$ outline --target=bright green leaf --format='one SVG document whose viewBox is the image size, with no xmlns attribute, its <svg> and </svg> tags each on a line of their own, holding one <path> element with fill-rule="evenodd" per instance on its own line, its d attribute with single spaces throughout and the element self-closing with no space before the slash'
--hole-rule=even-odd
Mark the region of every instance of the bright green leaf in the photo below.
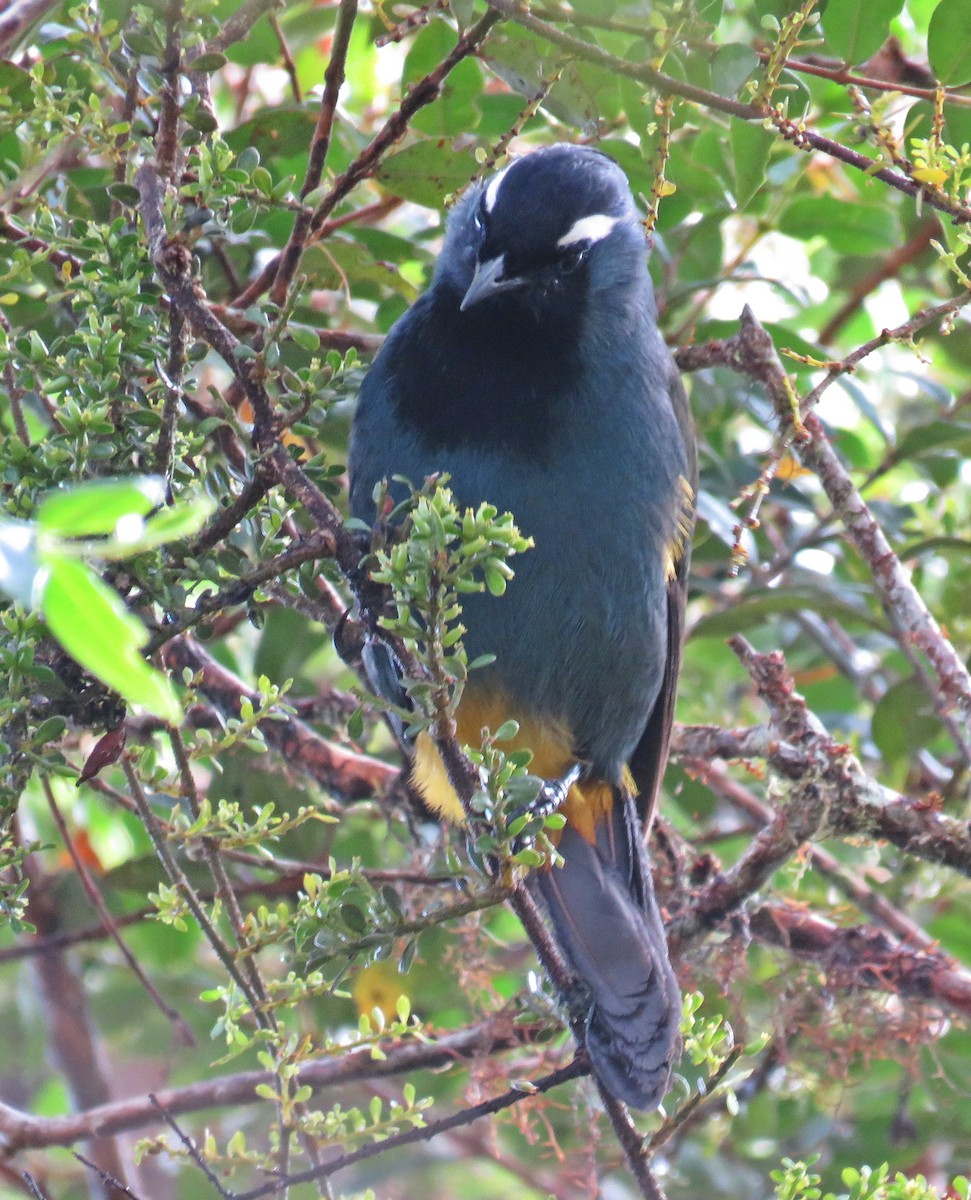
<svg viewBox="0 0 971 1200">
<path fill-rule="evenodd" d="M 128 611 L 120 597 L 86 565 L 65 555 L 46 554 L 43 562 L 48 573 L 41 600 L 44 618 L 53 634 L 68 653 L 82 666 L 131 703 L 142 707 L 162 719 L 175 722 L 180 718 L 180 706 L 168 680 L 145 661 L 138 651 L 149 635 L 141 622 Z"/>
<path fill-rule="evenodd" d="M 849 64 L 857 64 L 865 61 L 883 44 L 889 35 L 890 23 L 900 12 L 903 6 L 903 0 L 829 0 L 823 19 L 826 40 L 835 55 L 842 61 Z"/>
<path fill-rule="evenodd" d="M 731 124 L 731 143 L 733 166 L 735 200 L 739 207 L 746 205 L 764 182 L 770 152 L 775 141 L 775 136 L 757 123 L 733 120 Z"/>
<path fill-rule="evenodd" d="M 165 501 L 165 483 L 160 477 L 148 476 L 91 482 L 49 495 L 40 505 L 37 511 L 37 523 L 42 532 L 56 534 L 63 537 L 76 537 L 114 534 L 120 520 L 129 516 L 142 517 Z"/>
<path fill-rule="evenodd" d="M 475 159 L 468 150 L 453 150 L 448 144 L 433 140 L 424 140 L 407 147 L 401 151 L 384 159 L 375 176 L 380 183 L 395 195 L 434 208 L 440 208 L 445 195 L 457 191 L 469 181 L 476 171 Z"/>
<path fill-rule="evenodd" d="M 940 0 L 930 19 L 927 48 L 931 66 L 939 82 L 950 87 L 960 86 L 971 82 L 971 6 L 967 0 Z"/>
</svg>

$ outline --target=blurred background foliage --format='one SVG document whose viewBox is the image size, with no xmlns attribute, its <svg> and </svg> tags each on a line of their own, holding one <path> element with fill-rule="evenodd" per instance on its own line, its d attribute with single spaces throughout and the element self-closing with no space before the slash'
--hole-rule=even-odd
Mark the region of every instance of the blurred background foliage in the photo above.
<svg viewBox="0 0 971 1200">
<path fill-rule="evenodd" d="M 408 804 L 392 739 L 331 637 L 351 597 L 330 542 L 313 542 L 314 519 L 274 473 L 242 375 L 252 370 L 286 424 L 281 440 L 309 483 L 342 508 L 349 416 L 369 355 L 430 279 L 448 205 L 505 154 L 557 139 L 597 144 L 623 166 L 647 216 L 661 325 L 677 349 L 734 336 L 745 303 L 767 327 L 800 399 L 868 341 L 883 342 L 818 396 L 815 413 L 886 539 L 965 663 L 971 641 L 971 334 L 966 313 L 971 175 L 971 17 L 965 0 L 652 0 L 554 0 L 484 29 L 481 0 L 425 4 L 173 0 L 168 4 L 16 2 L 0 19 L 0 552 L 0 786 L 3 926 L 0 930 L 0 1197 L 119 1195 L 65 1148 L 77 1138 L 11 1138 L 15 1109 L 43 1119 L 262 1068 L 271 1073 L 254 1099 L 177 1109 L 197 1160 L 154 1110 L 83 1148 L 141 1199 L 200 1198 L 260 1186 L 264 1167 L 299 1170 L 519 1087 L 524 1098 L 500 1114 L 351 1164 L 334 1178 L 334 1195 L 516 1197 L 638 1194 L 587 1080 L 529 1098 L 526 1082 L 570 1061 L 571 1049 L 519 925 L 469 865 L 460 833 L 447 842 Z M 798 847 L 752 898 L 675 956 L 681 983 L 705 1001 L 689 1018 L 688 1052 L 662 1114 L 638 1119 L 642 1133 L 664 1132 L 653 1167 L 667 1196 L 962 1195 L 970 1156 L 971 854 L 941 865 L 872 831 L 841 838 L 823 822 L 814 852 Z M 660 832 L 661 893 L 671 915 L 690 911 L 693 891 L 739 859 L 788 793 L 758 750 L 733 764 L 691 753 L 698 727 L 758 727 L 767 711 L 726 639 L 743 632 L 759 652 L 782 651 L 806 704 L 872 779 L 919 813 L 968 819 L 971 743 L 965 710 L 882 600 L 875 570 L 760 384 L 712 360 L 689 375 L 703 473 L 675 757 L 670 766 Z M 801 952 L 746 914 L 775 900 L 844 930 L 882 930 L 888 951 L 926 955 L 923 995 L 857 961 Z M 234 366 L 162 286 L 147 233 L 144 162 L 168 182 L 161 205 L 169 249 L 190 258 L 196 297 L 242 343 Z M 403 1074 L 379 1074 L 380 1058 L 482 1025 L 494 1040 Z M 347 34 L 345 72 L 320 176 L 324 76 Z M 294 1073 L 318 1060 L 360 1070 L 336 1091 L 305 1089 Z M 304 220 L 302 255 L 281 275 L 277 257 Z M 907 326 L 920 311 L 954 300 L 949 313 Z M 180 735 L 165 730 L 174 703 L 185 714 Z M 293 1185 L 292 1196 L 328 1194 L 314 1183 Z M 168 681 L 141 669 L 141 647 Z M 73 489 L 119 479 L 115 491 Z"/>
</svg>

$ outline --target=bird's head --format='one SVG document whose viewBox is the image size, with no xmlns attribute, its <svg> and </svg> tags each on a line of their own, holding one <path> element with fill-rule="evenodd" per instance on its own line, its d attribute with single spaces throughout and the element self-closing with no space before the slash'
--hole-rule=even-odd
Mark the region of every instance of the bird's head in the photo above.
<svg viewBox="0 0 971 1200">
<path fill-rule="evenodd" d="M 518 314 L 547 319 L 567 310 L 580 310 L 596 283 L 601 290 L 643 273 L 644 245 L 627 180 L 615 162 L 596 149 L 560 144 L 542 148 L 512 162 L 467 194 L 452 213 L 439 271 L 469 320 Z"/>
</svg>

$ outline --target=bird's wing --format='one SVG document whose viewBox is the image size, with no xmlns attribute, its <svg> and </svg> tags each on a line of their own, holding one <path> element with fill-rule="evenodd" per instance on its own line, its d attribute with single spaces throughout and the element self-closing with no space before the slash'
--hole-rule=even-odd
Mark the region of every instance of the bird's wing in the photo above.
<svg viewBox="0 0 971 1200">
<path fill-rule="evenodd" d="M 687 461 L 686 489 L 684 495 L 684 506 L 678 520 L 680 536 L 673 547 L 672 559 L 673 571 L 667 585 L 667 643 L 665 669 L 659 695 L 629 764 L 638 792 L 637 809 L 644 826 L 650 826 L 667 760 L 682 653 L 689 567 L 691 534 L 694 522 L 694 506 L 697 487 L 697 454 L 692 420 L 686 394 L 678 372 L 672 359 L 668 386 L 670 399 L 683 439 Z"/>
</svg>

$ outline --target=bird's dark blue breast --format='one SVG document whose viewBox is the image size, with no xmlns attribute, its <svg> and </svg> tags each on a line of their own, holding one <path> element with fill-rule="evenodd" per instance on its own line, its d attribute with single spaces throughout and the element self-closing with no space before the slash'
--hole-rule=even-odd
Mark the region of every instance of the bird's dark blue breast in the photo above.
<svg viewBox="0 0 971 1200">
<path fill-rule="evenodd" d="M 557 397 L 567 394 L 579 370 L 578 345 L 583 316 L 583 296 L 547 297 L 541 317 L 525 302 L 486 303 L 465 313 L 459 311 L 460 297 L 443 288 L 430 291 L 403 319 L 385 350 L 382 373 L 392 390 L 395 412 L 402 426 L 433 452 L 476 446 L 503 450 L 519 458 L 539 461 L 547 457 L 555 427 Z"/>
</svg>

